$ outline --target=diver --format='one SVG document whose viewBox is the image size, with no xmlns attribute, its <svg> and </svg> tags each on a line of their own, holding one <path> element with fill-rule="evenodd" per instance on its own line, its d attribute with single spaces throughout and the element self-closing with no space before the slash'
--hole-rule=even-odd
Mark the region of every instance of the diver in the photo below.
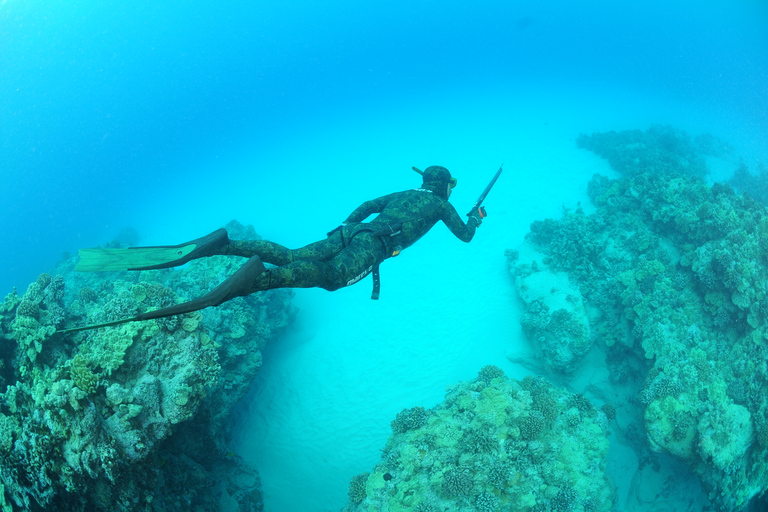
<svg viewBox="0 0 768 512">
<path fill-rule="evenodd" d="M 114 325 L 125 322 L 165 317 L 219 305 L 233 298 L 275 288 L 303 288 L 318 287 L 331 291 L 355 284 L 372 273 L 374 282 L 373 299 L 379 299 L 379 265 L 388 258 L 395 257 L 422 237 L 439 221 L 443 222 L 457 238 L 464 242 L 470 242 L 486 214 L 482 201 L 500 174 L 501 168 L 469 214 L 466 225 L 448 200 L 457 181 L 445 167 L 431 166 L 422 171 L 412 168 L 422 175 L 423 182 L 420 188 L 393 193 L 365 202 L 352 212 L 342 225 L 329 232 L 326 239 L 292 250 L 273 242 L 264 240 L 230 240 L 225 229 L 220 229 L 204 237 L 177 246 L 141 247 L 122 249 L 80 249 L 80 260 L 74 270 L 83 271 L 145 270 L 168 268 L 182 265 L 194 259 L 217 255 L 228 255 L 250 258 L 232 275 L 206 295 L 184 303 L 140 314 L 136 317 L 98 325 Z M 70 332 L 99 326 L 89 326 L 61 331 Z M 379 214 L 369 222 L 364 222 L 371 214 Z M 268 269 L 263 263 L 274 265 Z"/>
</svg>

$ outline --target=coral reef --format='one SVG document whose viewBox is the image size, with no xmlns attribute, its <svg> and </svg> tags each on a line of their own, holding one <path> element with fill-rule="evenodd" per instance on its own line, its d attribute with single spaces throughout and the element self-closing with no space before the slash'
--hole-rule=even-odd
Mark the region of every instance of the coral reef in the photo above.
<svg viewBox="0 0 768 512">
<path fill-rule="evenodd" d="M 728 153 L 727 145 L 712 135 L 706 134 L 698 136 L 693 140 L 684 132 L 669 126 L 654 125 L 644 132 L 640 130 L 613 131 L 588 135 L 581 133 L 577 139 L 578 147 L 587 149 L 608 160 L 612 168 L 624 175 L 631 176 L 642 173 L 661 174 L 678 174 L 696 177 L 704 177 L 708 172 L 702 154 L 711 154 L 717 156 Z"/>
<path fill-rule="evenodd" d="M 712 503 L 722 511 L 740 510 L 754 496 L 768 489 L 768 452 L 764 439 L 768 408 L 768 210 L 750 198 L 736 193 L 729 185 L 709 185 L 691 177 L 661 173 L 627 172 L 628 176 L 617 181 L 596 175 L 589 184 L 589 195 L 598 209 L 590 216 L 579 209 L 566 212 L 561 220 L 534 221 L 526 242 L 541 254 L 537 257 L 538 273 L 566 273 L 571 287 L 578 289 L 586 310 L 591 338 L 607 352 L 606 358 L 614 383 L 637 382 L 647 442 L 651 450 L 668 452 L 685 461 L 700 478 Z M 529 271 L 520 262 L 522 252 L 510 255 L 510 265 L 518 279 Z M 563 339 L 561 348 L 549 352 L 570 351 L 570 341 Z M 528 335 L 539 333 L 526 328 Z"/>
<path fill-rule="evenodd" d="M 43 274 L 21 296 L 11 292 L 0 306 L 0 328 L 6 340 L 0 352 L 0 468 L 6 509 L 91 511 L 218 510 L 222 503 L 235 510 L 262 510 L 258 475 L 225 449 L 226 419 L 234 403 L 244 396 L 261 363 L 261 349 L 287 326 L 292 316 L 291 292 L 278 290 L 236 300 L 209 311 L 64 335 L 55 332 L 64 325 L 94 324 L 119 319 L 201 295 L 237 269 L 238 259 L 211 258 L 193 262 L 184 269 L 128 273 L 74 274 L 72 259 L 61 264 L 54 275 Z M 232 222 L 227 227 L 236 238 L 256 237 L 253 230 Z"/>
<path fill-rule="evenodd" d="M 402 433 L 415 428 L 420 428 L 426 424 L 428 417 L 428 411 L 422 407 L 415 407 L 411 409 L 405 409 L 397 414 L 396 418 L 391 423 L 392 430 L 396 433 Z"/>
<path fill-rule="evenodd" d="M 768 205 L 768 169 L 764 165 L 758 164 L 757 174 L 750 173 L 749 169 L 745 163 L 741 162 L 739 166 L 734 172 L 734 176 L 730 182 L 737 189 L 765 205 Z"/>
<path fill-rule="evenodd" d="M 485 367 L 476 380 L 460 383 L 448 389 L 445 401 L 429 411 L 423 424 L 415 428 L 394 430 L 383 451 L 382 459 L 370 472 L 354 477 L 350 485 L 350 499 L 343 511 L 432 511 L 445 510 L 491 512 L 501 510 L 532 511 L 549 510 L 576 510 L 609 511 L 615 500 L 615 491 L 604 471 L 604 461 L 608 448 L 606 422 L 584 398 L 578 398 L 540 378 L 528 377 L 522 381 L 509 380 L 497 367 Z"/>
</svg>

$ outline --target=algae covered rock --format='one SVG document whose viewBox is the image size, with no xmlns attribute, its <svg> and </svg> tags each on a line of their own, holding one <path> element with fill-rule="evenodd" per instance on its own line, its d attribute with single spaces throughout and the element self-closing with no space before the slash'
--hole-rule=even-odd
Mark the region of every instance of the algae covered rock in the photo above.
<svg viewBox="0 0 768 512">
<path fill-rule="evenodd" d="M 444 402 L 430 410 L 420 408 L 399 414 L 379 462 L 371 471 L 352 478 L 345 512 L 372 511 L 497 511 L 579 510 L 608 511 L 614 503 L 615 495 L 613 484 L 605 472 L 605 458 L 608 450 L 607 419 L 585 399 L 557 388 L 540 378 L 528 377 L 522 381 L 510 380 L 496 367 L 494 372 L 484 369 L 478 379 L 457 384 L 449 389 Z M 401 419 L 410 418 L 415 414 L 419 421 L 407 428 L 402 428 Z"/>
<path fill-rule="evenodd" d="M 514 255 L 510 254 L 510 270 L 515 278 L 515 284 L 525 309 L 521 324 L 527 336 L 542 353 L 544 360 L 551 369 L 566 373 L 572 370 L 581 357 L 585 355 L 592 345 L 589 321 L 581 293 L 578 288 L 571 283 L 567 273 L 554 271 L 544 262 L 545 256 L 537 251 L 529 244 L 524 244 Z"/>
<path fill-rule="evenodd" d="M 55 275 L 43 274 L 21 297 L 11 293 L 0 306 L 0 327 L 6 339 L 0 355 L 0 471 L 5 498 L 18 509 L 89 511 L 219 510 L 221 502 L 234 510 L 261 510 L 262 504 L 258 474 L 226 449 L 225 423 L 232 406 L 244 396 L 261 363 L 261 349 L 288 325 L 293 315 L 290 291 L 276 290 L 237 300 L 208 311 L 69 334 L 56 334 L 56 329 L 68 325 L 87 325 L 117 320 L 200 296 L 236 270 L 241 260 L 234 258 L 213 259 L 176 270 L 87 274 L 72 272 L 73 259 L 61 263 Z M 253 230 L 234 223 L 227 227 L 255 236 Z M 233 348 L 226 333 L 242 332 Z M 209 321 L 218 328 L 215 332 L 206 325 Z"/>
<path fill-rule="evenodd" d="M 562 219 L 533 222 L 528 239 L 544 256 L 540 259 L 553 272 L 564 272 L 581 294 L 589 318 L 590 334 L 605 353 L 612 384 L 635 387 L 638 407 L 625 407 L 645 429 L 646 445 L 652 451 L 669 453 L 686 462 L 701 481 L 711 503 L 721 511 L 738 510 L 768 488 L 768 451 L 761 433 L 768 429 L 768 262 L 768 210 L 750 198 L 736 193 L 728 185 L 709 185 L 695 178 L 662 173 L 639 173 L 615 181 L 596 175 L 588 186 L 596 210 L 592 216 L 579 211 L 566 212 Z"/>
</svg>

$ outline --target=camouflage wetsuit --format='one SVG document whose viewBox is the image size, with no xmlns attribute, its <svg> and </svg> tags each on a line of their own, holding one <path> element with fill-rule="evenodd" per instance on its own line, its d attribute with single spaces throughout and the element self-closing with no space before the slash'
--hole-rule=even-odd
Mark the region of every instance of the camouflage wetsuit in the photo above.
<svg viewBox="0 0 768 512">
<path fill-rule="evenodd" d="M 413 244 L 425 234 L 439 221 L 443 221 L 455 236 L 466 243 L 473 238 L 479 218 L 471 216 L 465 225 L 454 208 L 440 192 L 447 187 L 445 183 L 424 183 L 423 188 L 394 193 L 364 203 L 350 214 L 343 225 L 329 233 L 326 239 L 295 250 L 267 241 L 231 241 L 227 254 L 249 257 L 258 255 L 263 261 L 277 266 L 266 271 L 254 281 L 251 293 L 262 290 L 289 287 L 319 287 L 332 291 L 356 283 L 377 268 L 378 264 Z M 379 214 L 370 223 L 361 222 L 374 212 Z"/>
<path fill-rule="evenodd" d="M 187 313 L 218 305 L 232 299 L 267 289 L 289 287 L 320 287 L 332 291 L 355 283 L 373 271 L 374 277 L 374 298 L 378 298 L 378 264 L 409 247 L 425 234 L 440 220 L 461 240 L 468 243 L 472 238 L 485 213 L 481 209 L 471 212 L 467 224 L 463 223 L 448 199 L 456 181 L 444 167 L 431 166 L 421 173 L 424 181 L 421 188 L 392 194 L 364 203 L 349 216 L 343 225 L 329 233 L 326 239 L 296 250 L 291 250 L 270 241 L 238 241 L 229 239 L 225 229 L 219 229 L 204 237 L 185 244 L 144 249 L 158 249 L 162 251 L 164 261 L 147 259 L 145 253 L 134 253 L 144 265 L 128 268 L 132 270 L 148 270 L 178 266 L 194 259 L 216 255 L 236 255 L 250 258 L 236 272 L 205 295 L 179 304 L 141 313 L 134 317 L 99 324 L 60 330 L 65 333 L 115 325 L 127 322 L 149 320 Z M 90 260 L 98 260 L 105 255 L 99 250 Z M 370 223 L 362 222 L 373 213 L 379 213 Z M 274 268 L 266 269 L 263 262 L 274 264 Z M 176 258 L 168 260 L 169 249 Z M 108 259 L 111 263 L 115 255 L 111 255 Z"/>
</svg>

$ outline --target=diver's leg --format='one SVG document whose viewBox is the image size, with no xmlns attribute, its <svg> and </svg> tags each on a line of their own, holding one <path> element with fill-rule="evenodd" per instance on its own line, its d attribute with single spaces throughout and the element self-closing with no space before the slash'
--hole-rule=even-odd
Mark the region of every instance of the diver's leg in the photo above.
<svg viewBox="0 0 768 512">
<path fill-rule="evenodd" d="M 257 255 L 265 262 L 275 265 L 282 266 L 301 260 L 327 261 L 334 257 L 343 247 L 341 233 L 337 232 L 325 239 L 295 250 L 289 249 L 279 244 L 264 240 L 231 240 L 228 251 L 222 254 L 250 257 Z"/>
<path fill-rule="evenodd" d="M 232 275 L 212 290 L 203 296 L 184 303 L 140 314 L 130 320 L 145 320 L 159 318 L 191 312 L 213 306 L 217 306 L 234 298 L 249 295 L 257 280 L 266 270 L 258 256 L 253 256 Z"/>
<path fill-rule="evenodd" d="M 342 234 L 337 231 L 327 238 L 296 250 L 291 250 L 279 244 L 264 240 L 230 240 L 225 229 L 221 228 L 203 237 L 179 245 L 165 246 L 141 247 L 125 249 L 82 249 L 76 271 L 130 270 L 143 270 L 169 268 L 182 265 L 194 259 L 217 255 L 233 255 L 247 257 L 259 256 L 262 261 L 279 266 L 286 265 L 299 260 L 309 260 L 328 261 L 343 249 Z"/>
<path fill-rule="evenodd" d="M 325 239 L 310 244 L 301 248 L 292 251 L 293 255 L 293 261 L 308 260 L 326 262 L 332 259 L 344 249 L 344 246 L 341 231 L 336 231 Z"/>
<path fill-rule="evenodd" d="M 275 265 L 286 265 L 293 261 L 290 249 L 276 243 L 264 240 L 230 240 L 228 250 L 223 254 L 247 257 L 249 258 L 258 255 L 262 261 Z"/>
<path fill-rule="evenodd" d="M 331 291 L 353 284 L 368 275 L 375 264 L 384 258 L 384 248 L 380 241 L 369 234 L 362 234 L 357 236 L 349 246 L 338 253 L 328 262 L 311 260 L 296 261 L 287 265 L 270 269 L 258 276 L 250 293 L 269 289 L 282 288 L 305 288 L 318 287 Z"/>
</svg>

